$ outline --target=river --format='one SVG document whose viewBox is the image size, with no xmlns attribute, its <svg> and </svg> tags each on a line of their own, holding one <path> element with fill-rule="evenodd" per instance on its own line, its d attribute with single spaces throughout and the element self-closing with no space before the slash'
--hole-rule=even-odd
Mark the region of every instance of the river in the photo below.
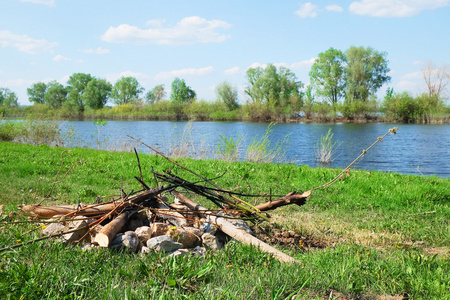
<svg viewBox="0 0 450 300">
<path fill-rule="evenodd" d="M 353 168 L 367 170 L 442 177 L 450 178 L 450 125 L 428 125 L 376 123 L 360 124 L 339 123 L 335 124 L 320 124 L 291 123 L 287 124 L 276 124 L 269 135 L 270 147 L 274 148 L 277 143 L 287 137 L 289 142 L 282 147 L 285 154 L 282 162 L 315 167 L 323 165 L 316 161 L 315 152 L 319 139 L 326 134 L 330 128 L 334 139 L 339 145 L 336 149 L 333 162 L 328 167 L 344 168 L 381 136 L 394 127 L 398 127 L 398 134 L 390 134 L 371 149 L 367 153 Z M 128 150 L 133 140 L 126 135 L 133 136 L 165 153 L 174 148 L 184 148 L 197 158 L 215 158 L 215 150 L 222 137 L 236 141 L 240 138 L 241 142 L 239 154 L 240 160 L 244 159 L 247 146 L 254 141 L 261 139 L 269 125 L 260 123 L 228 122 L 182 122 L 160 121 L 109 121 L 103 126 L 95 126 L 92 121 L 61 122 L 62 131 L 66 133 L 70 127 L 73 133 L 66 138 L 66 144 L 77 146 L 106 149 L 111 150 Z M 140 145 L 138 150 L 149 154 L 149 149 Z"/>
</svg>

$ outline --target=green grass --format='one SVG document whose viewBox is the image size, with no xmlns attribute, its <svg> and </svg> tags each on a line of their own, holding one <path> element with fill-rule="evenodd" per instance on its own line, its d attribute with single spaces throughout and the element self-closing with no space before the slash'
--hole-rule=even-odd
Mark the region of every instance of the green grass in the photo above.
<svg viewBox="0 0 450 300">
<path fill-rule="evenodd" d="M 450 200 L 449 179 L 352 170 L 342 180 L 325 189 L 317 190 L 304 206 L 284 206 L 271 214 L 278 227 L 293 230 L 312 243 L 304 248 L 299 245 L 276 246 L 303 263 L 303 266 L 283 264 L 254 248 L 231 242 L 225 250 L 216 253 L 208 252 L 204 258 L 192 257 L 170 259 L 156 253 L 145 256 L 123 252 L 118 253 L 107 250 L 82 251 L 77 247 L 63 245 L 54 241 L 42 241 L 0 253 L 0 299 L 148 299 L 152 298 L 165 299 L 285 299 L 297 294 L 299 299 L 328 299 L 331 293 L 354 298 L 375 298 L 384 295 L 407 295 L 414 299 L 445 299 L 450 297 Z M 39 237 L 38 230 L 24 236 L 34 225 L 5 225 L 11 211 L 17 211 L 16 205 L 43 202 L 43 204 L 93 202 L 97 195 L 118 194 L 121 182 L 125 191 L 137 190 L 141 187 L 133 178 L 139 174 L 135 153 L 111 152 L 75 148 L 63 153 L 64 162 L 61 166 L 63 148 L 19 144 L 0 142 L 0 204 L 4 204 L 4 213 L 0 217 L 0 248 Z M 225 188 L 236 188 L 245 193 L 285 194 L 293 190 L 304 191 L 324 183 L 338 174 L 341 170 L 282 164 L 260 164 L 245 162 L 230 163 L 214 160 L 177 159 L 178 162 L 208 178 L 217 178 L 214 182 Z M 151 166 L 158 172 L 175 167 L 162 158 L 145 154 L 139 154 L 145 182 L 152 182 L 150 174 Z M 192 175 L 180 169 L 173 168 L 177 174 L 189 180 L 196 180 Z M 58 181 L 62 179 L 73 163 L 73 167 L 62 182 L 52 185 L 59 171 Z M 195 199 L 205 205 L 211 204 L 201 199 Z"/>
</svg>

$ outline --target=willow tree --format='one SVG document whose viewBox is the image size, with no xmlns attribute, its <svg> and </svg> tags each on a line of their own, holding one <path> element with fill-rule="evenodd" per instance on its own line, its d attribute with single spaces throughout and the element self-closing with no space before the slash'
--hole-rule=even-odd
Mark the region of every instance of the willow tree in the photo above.
<svg viewBox="0 0 450 300">
<path fill-rule="evenodd" d="M 231 111 L 235 109 L 239 106 L 237 101 L 238 97 L 238 93 L 237 88 L 232 86 L 232 85 L 225 81 L 225 82 L 220 83 L 216 88 L 216 92 L 218 99 L 224 103 L 230 112 Z"/>
</svg>

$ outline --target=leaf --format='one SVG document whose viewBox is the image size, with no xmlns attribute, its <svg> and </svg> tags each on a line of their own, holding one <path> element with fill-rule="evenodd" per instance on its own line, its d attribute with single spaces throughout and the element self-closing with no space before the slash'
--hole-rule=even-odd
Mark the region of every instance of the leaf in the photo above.
<svg viewBox="0 0 450 300">
<path fill-rule="evenodd" d="M 176 282 L 174 279 L 168 279 L 167 282 L 168 286 L 171 287 L 176 286 L 177 283 Z"/>
</svg>

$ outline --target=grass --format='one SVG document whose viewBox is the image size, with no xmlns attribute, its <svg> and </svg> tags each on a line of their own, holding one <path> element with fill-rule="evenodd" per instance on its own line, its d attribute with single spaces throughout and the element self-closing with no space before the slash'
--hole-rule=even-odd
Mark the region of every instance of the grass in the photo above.
<svg viewBox="0 0 450 300">
<path fill-rule="evenodd" d="M 408 295 L 411 299 L 445 299 L 450 297 L 450 200 L 449 179 L 351 170 L 344 178 L 328 188 L 316 191 L 303 207 L 285 206 L 272 213 L 276 228 L 292 230 L 301 235 L 305 244 L 277 245 L 280 249 L 303 262 L 303 266 L 283 264 L 254 248 L 231 242 L 224 251 L 210 252 L 203 258 L 194 257 L 170 258 L 154 253 L 147 256 L 101 250 L 83 252 L 77 247 L 63 245 L 54 241 L 43 241 L 0 253 L 0 299 L 147 299 L 151 298 L 168 299 L 284 299 L 297 295 L 297 299 L 328 299 L 338 295 L 350 298 L 371 298 Z M 43 204 L 93 202 L 97 195 L 118 194 L 122 179 L 124 191 L 139 190 L 139 183 L 132 178 L 139 173 L 134 153 L 112 152 L 75 148 L 63 153 L 64 161 L 60 171 L 62 152 L 67 149 L 42 145 L 38 146 L 0 142 L 0 204 L 4 205 L 0 228 L 0 248 L 39 237 L 38 230 L 24 236 L 25 231 L 33 230 L 33 225 L 17 226 L 5 225 L 4 221 L 25 218 L 10 215 L 17 205 L 36 203 L 44 200 Z M 236 188 L 245 193 L 260 193 L 285 194 L 293 190 L 303 191 L 322 184 L 337 175 L 341 170 L 282 164 L 259 164 L 247 162 L 228 163 L 216 160 L 196 160 L 183 158 L 176 161 L 213 180 L 224 188 Z M 141 153 L 140 159 L 145 181 L 151 182 L 150 170 L 160 171 L 174 167 L 161 158 Z M 60 180 L 73 163 L 73 167 L 62 182 L 55 184 L 49 197 L 57 172 Z M 190 174 L 178 169 L 178 175 L 194 180 Z M 210 203 L 196 199 L 205 206 Z"/>
</svg>

